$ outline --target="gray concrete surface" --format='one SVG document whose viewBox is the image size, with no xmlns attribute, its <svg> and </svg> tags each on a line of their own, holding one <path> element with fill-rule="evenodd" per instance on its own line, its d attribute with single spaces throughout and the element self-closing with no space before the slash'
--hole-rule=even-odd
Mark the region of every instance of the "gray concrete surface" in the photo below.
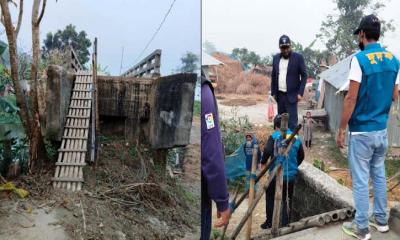
<svg viewBox="0 0 400 240">
<path fill-rule="evenodd" d="M 331 224 L 322 228 L 311 228 L 306 230 L 291 234 L 276 238 L 273 240 L 351 240 L 356 239 L 345 234 L 344 233 L 341 228 L 342 223 L 337 223 L 335 224 Z M 372 240 L 400 240 L 400 235 L 398 235 L 392 231 L 385 233 L 381 233 L 371 228 Z"/>
<path fill-rule="evenodd" d="M 296 221 L 302 218 L 319 214 L 330 211 L 347 207 L 354 207 L 352 195 L 352 191 L 348 188 L 340 184 L 334 179 L 324 172 L 316 168 L 310 163 L 304 161 L 300 166 L 293 199 L 293 207 L 294 205 L 292 216 L 293 220 Z"/>
</svg>

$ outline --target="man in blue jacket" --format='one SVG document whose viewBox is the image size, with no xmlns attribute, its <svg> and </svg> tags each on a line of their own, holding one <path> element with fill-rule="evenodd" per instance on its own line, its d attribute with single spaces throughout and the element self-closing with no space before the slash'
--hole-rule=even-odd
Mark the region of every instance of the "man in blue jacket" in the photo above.
<svg viewBox="0 0 400 240">
<path fill-rule="evenodd" d="M 307 79 L 307 72 L 303 56 L 300 54 L 292 51 L 291 46 L 291 41 L 289 37 L 285 35 L 280 37 L 279 42 L 280 54 L 275 55 L 273 58 L 273 66 L 271 80 L 271 95 L 274 97 L 278 104 L 278 114 L 289 113 L 289 119 L 288 126 L 292 131 L 297 126 L 298 120 L 297 102 L 301 100 L 303 95 Z"/>
<path fill-rule="evenodd" d="M 212 205 L 211 201 L 215 202 L 217 209 L 217 217 L 221 219 L 213 226 L 217 227 L 221 227 L 227 224 L 230 216 L 229 199 L 227 188 L 227 182 L 225 174 L 224 159 L 224 151 L 220 131 L 218 115 L 217 104 L 214 94 L 212 84 L 206 77 L 202 70 L 201 97 L 201 190 L 202 194 L 201 199 L 201 240 L 210 240 L 212 213 Z"/>
<path fill-rule="evenodd" d="M 289 201 L 289 209 L 292 209 L 292 199 L 295 181 L 298 171 L 298 167 L 304 159 L 304 150 L 300 138 L 295 135 L 295 139 L 290 150 L 289 151 L 287 159 L 283 163 L 283 175 L 282 210 L 281 225 L 286 226 L 290 221 L 290 214 L 287 210 L 287 198 Z M 281 115 L 277 115 L 274 119 L 274 132 L 268 139 L 265 145 L 261 163 L 263 169 L 269 158 L 271 160 L 274 158 L 276 142 L 281 140 L 281 133 L 280 129 L 281 121 Z M 274 206 L 274 201 L 276 180 L 274 178 L 266 190 L 266 221 L 261 226 L 261 228 L 266 229 L 271 228 L 272 224 L 272 218 Z M 277 158 L 271 165 L 269 169 L 272 171 L 277 163 Z M 289 129 L 286 133 L 288 138 L 292 132 Z"/>
<path fill-rule="evenodd" d="M 358 35 L 360 51 L 352 58 L 349 75 L 349 89 L 344 101 L 339 132 L 336 140 L 339 147 L 343 148 L 344 144 L 347 124 L 349 132 L 348 159 L 351 172 L 353 196 L 356 210 L 354 222 L 344 222 L 342 228 L 345 233 L 359 239 L 365 240 L 372 239 L 368 226 L 372 226 L 381 232 L 389 232 L 388 221 L 386 212 L 387 204 L 387 192 L 384 161 L 388 146 L 387 127 L 388 117 L 392 101 L 397 102 L 399 77 L 399 61 L 378 43 L 380 35 L 380 21 L 375 15 L 368 15 L 362 19 L 359 26 L 354 33 Z M 373 215 L 368 218 L 369 204 L 369 189 L 368 185 L 370 176 L 373 187 L 374 202 L 373 207 Z"/>
</svg>

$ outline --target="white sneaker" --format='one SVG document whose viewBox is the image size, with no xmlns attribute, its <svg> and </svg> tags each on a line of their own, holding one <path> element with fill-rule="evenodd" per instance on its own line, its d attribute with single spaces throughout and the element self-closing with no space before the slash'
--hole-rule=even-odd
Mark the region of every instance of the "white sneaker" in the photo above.
<svg viewBox="0 0 400 240">
<path fill-rule="evenodd" d="M 369 219 L 369 225 L 377 229 L 379 232 L 384 233 L 389 231 L 389 227 L 387 223 L 387 222 L 384 224 L 382 224 L 377 221 L 376 220 L 374 216 L 372 215 Z"/>
</svg>

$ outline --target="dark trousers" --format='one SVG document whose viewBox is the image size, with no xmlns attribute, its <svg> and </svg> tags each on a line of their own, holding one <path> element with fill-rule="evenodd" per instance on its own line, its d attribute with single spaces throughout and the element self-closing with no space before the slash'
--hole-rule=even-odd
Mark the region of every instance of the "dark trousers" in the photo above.
<svg viewBox="0 0 400 240">
<path fill-rule="evenodd" d="M 305 144 L 307 148 L 311 148 L 312 140 L 307 140 L 306 139 Z"/>
<path fill-rule="evenodd" d="M 209 240 L 210 238 L 211 231 L 212 217 L 212 203 L 210 197 L 208 196 L 208 192 L 207 185 L 202 179 L 201 184 L 201 236 L 200 240 Z"/>
<path fill-rule="evenodd" d="M 287 212 L 287 203 L 286 199 L 287 193 L 286 188 L 287 190 L 287 183 L 288 183 L 289 189 L 288 193 L 289 197 L 289 208 L 292 209 L 292 201 L 295 179 L 287 181 L 284 180 L 283 183 L 282 203 L 281 208 L 281 226 L 285 226 L 289 224 L 290 218 L 290 213 Z M 272 182 L 270 184 L 266 191 L 266 208 L 267 220 L 267 224 L 269 227 L 272 226 L 272 221 L 274 206 L 274 200 L 276 184 L 275 177 Z"/>
<path fill-rule="evenodd" d="M 278 114 L 288 113 L 289 115 L 288 127 L 293 131 L 296 127 L 298 123 L 298 117 L 297 102 L 293 103 L 290 103 L 287 96 L 287 93 L 279 91 L 278 94 L 277 98 L 278 108 Z"/>
</svg>

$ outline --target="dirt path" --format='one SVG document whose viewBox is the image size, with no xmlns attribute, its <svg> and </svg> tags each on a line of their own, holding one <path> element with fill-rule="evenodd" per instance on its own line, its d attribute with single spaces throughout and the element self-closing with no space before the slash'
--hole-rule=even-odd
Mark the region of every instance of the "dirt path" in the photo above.
<svg viewBox="0 0 400 240">
<path fill-rule="evenodd" d="M 46 206 L 40 207 L 31 205 L 28 201 L 17 202 L 10 200 L 1 200 L 1 206 L 0 215 L 5 214 L 0 217 L 1 221 L 0 235 L 0 239 L 9 240 L 24 240 L 28 239 L 35 240 L 65 240 L 70 239 L 65 229 L 61 224 L 67 215 L 71 215 L 67 211 L 58 208 L 54 210 Z"/>
<path fill-rule="evenodd" d="M 250 122 L 254 124 L 259 125 L 272 126 L 272 123 L 268 121 L 267 116 L 267 112 L 269 104 L 267 102 L 267 97 L 259 96 L 249 96 L 248 99 L 242 99 L 241 97 L 235 96 L 229 96 L 222 99 L 218 99 L 218 104 L 220 115 L 222 119 L 226 119 L 234 117 L 242 117 L 247 116 Z M 299 105 L 298 117 L 300 120 L 305 113 L 304 104 L 302 101 Z M 275 113 L 277 113 L 277 106 L 278 105 L 274 104 Z M 234 105 L 230 103 L 238 103 Z M 255 103 L 250 105 L 249 103 Z"/>
</svg>

